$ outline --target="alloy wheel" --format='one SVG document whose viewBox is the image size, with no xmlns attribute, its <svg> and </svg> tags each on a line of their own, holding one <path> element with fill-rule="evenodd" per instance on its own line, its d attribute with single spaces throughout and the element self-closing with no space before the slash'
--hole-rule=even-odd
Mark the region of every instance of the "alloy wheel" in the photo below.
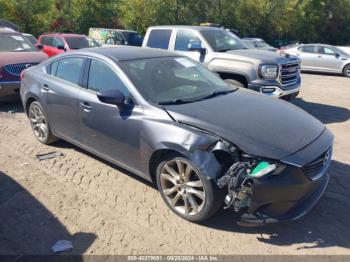
<svg viewBox="0 0 350 262">
<path fill-rule="evenodd" d="M 165 163 L 161 170 L 160 177 L 160 181 L 161 189 L 164 195 L 166 200 L 172 208 L 182 215 L 192 216 L 196 215 L 201 212 L 204 206 L 206 200 L 206 196 L 204 186 L 202 181 L 194 169 L 190 164 L 180 160 L 172 160 Z"/>
<path fill-rule="evenodd" d="M 32 104 L 29 111 L 29 118 L 35 135 L 40 141 L 44 141 L 47 139 L 49 132 L 47 123 L 46 118 L 42 109 L 36 104 Z"/>
<path fill-rule="evenodd" d="M 345 69 L 345 73 L 347 77 L 350 77 L 350 66 L 349 66 Z"/>
</svg>

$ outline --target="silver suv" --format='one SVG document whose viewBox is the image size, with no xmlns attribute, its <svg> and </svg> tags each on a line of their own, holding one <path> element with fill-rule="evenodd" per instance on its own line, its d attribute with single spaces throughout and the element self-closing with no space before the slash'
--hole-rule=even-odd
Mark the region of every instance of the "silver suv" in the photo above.
<svg viewBox="0 0 350 262">
<path fill-rule="evenodd" d="M 282 97 L 288 100 L 295 98 L 299 92 L 300 88 L 300 58 L 275 52 L 248 49 L 241 39 L 232 33 L 220 28 L 197 26 L 158 26 L 148 28 L 142 47 L 158 48 L 178 52 L 204 64 L 212 71 L 217 73 L 228 83 L 235 86 L 244 87 L 272 96 L 278 97 Z"/>
</svg>

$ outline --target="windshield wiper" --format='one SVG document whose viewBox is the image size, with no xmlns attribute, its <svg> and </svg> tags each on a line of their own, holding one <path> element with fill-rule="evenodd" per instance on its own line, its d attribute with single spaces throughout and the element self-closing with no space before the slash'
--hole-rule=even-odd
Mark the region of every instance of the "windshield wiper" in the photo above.
<svg viewBox="0 0 350 262">
<path fill-rule="evenodd" d="M 182 104 L 195 102 L 201 100 L 201 99 L 174 99 L 175 100 L 160 102 L 157 104 L 162 105 L 171 105 Z"/>
<path fill-rule="evenodd" d="M 237 90 L 239 88 L 236 88 L 231 90 L 227 90 L 215 91 L 213 92 L 207 96 L 201 98 L 201 100 L 207 99 L 215 97 L 219 95 L 225 95 L 233 92 Z"/>
</svg>

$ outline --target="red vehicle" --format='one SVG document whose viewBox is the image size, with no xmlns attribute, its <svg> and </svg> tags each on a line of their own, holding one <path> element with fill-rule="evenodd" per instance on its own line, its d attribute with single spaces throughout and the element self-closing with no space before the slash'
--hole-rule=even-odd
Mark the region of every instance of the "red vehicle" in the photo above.
<svg viewBox="0 0 350 262">
<path fill-rule="evenodd" d="M 50 57 L 54 56 L 61 53 L 71 50 L 84 48 L 97 47 L 99 46 L 97 42 L 91 38 L 84 35 L 74 34 L 49 33 L 51 34 L 44 34 L 39 37 L 39 42 L 43 47 L 42 51 L 46 53 Z"/>
</svg>

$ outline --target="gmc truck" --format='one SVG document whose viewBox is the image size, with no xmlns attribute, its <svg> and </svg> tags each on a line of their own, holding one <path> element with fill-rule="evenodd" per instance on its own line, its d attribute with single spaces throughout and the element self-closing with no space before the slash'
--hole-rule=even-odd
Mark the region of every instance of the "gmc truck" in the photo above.
<svg viewBox="0 0 350 262">
<path fill-rule="evenodd" d="M 297 57 L 276 52 L 248 49 L 241 39 L 231 32 L 221 28 L 201 26 L 156 26 L 148 28 L 142 46 L 144 47 L 164 49 L 177 52 L 187 56 L 198 62 L 202 63 L 212 71 L 215 72 L 230 85 L 247 88 L 256 91 L 272 96 L 290 100 L 294 99 L 299 94 L 301 80 L 300 75 L 300 59 Z"/>
</svg>

